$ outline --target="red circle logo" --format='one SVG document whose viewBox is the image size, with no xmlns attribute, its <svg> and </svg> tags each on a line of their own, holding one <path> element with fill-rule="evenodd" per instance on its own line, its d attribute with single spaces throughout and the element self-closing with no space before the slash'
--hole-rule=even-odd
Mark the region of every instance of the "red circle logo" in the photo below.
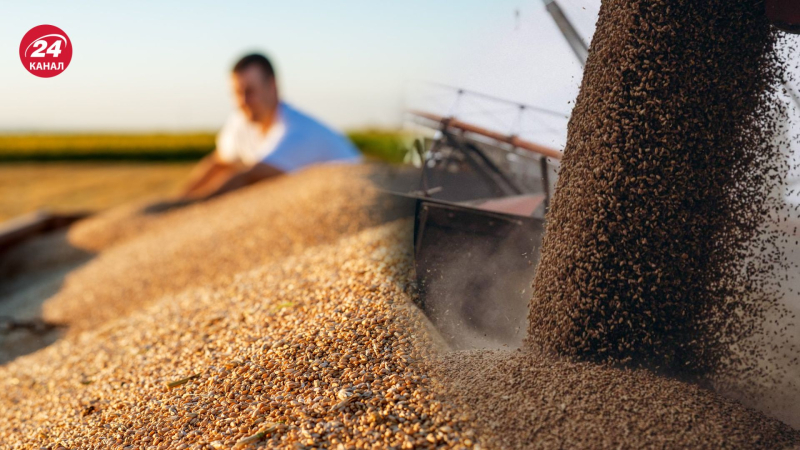
<svg viewBox="0 0 800 450">
<path fill-rule="evenodd" d="M 57 27 L 50 25 L 39 25 L 28 31 L 21 40 L 19 52 L 22 63 L 29 72 L 37 77 L 49 78 L 61 74 L 68 66 L 72 57 L 72 43 L 64 31 Z"/>
</svg>

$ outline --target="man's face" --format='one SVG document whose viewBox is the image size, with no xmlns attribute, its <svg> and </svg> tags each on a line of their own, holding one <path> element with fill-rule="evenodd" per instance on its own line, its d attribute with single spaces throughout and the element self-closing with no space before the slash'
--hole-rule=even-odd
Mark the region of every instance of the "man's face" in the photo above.
<svg viewBox="0 0 800 450">
<path fill-rule="evenodd" d="M 239 72 L 232 73 L 232 82 L 234 94 L 239 108 L 251 122 L 259 122 L 273 114 L 277 106 L 278 100 L 276 84 L 274 78 L 267 77 L 260 67 L 254 66 L 249 66 Z"/>
</svg>

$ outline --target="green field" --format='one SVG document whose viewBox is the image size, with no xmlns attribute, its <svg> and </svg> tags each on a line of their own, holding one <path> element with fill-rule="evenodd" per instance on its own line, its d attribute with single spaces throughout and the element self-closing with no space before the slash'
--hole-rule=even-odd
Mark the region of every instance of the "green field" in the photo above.
<svg viewBox="0 0 800 450">
<path fill-rule="evenodd" d="M 183 134 L 54 134 L 0 135 L 0 162 L 101 162 L 124 161 L 147 162 L 170 162 L 191 161 L 199 159 L 214 149 L 215 133 L 185 133 Z M 402 162 L 409 141 L 402 132 L 388 130 L 358 130 L 347 133 L 349 137 L 362 152 L 366 155 L 390 162 Z"/>
</svg>

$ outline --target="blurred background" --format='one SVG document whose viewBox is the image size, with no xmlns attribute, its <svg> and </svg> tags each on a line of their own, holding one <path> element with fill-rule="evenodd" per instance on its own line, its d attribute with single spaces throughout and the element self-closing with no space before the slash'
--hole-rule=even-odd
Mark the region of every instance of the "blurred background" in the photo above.
<svg viewBox="0 0 800 450">
<path fill-rule="evenodd" d="M 282 96 L 297 107 L 346 133 L 367 156 L 401 162 L 408 147 L 405 109 L 416 106 L 443 115 L 456 113 L 470 122 L 557 149 L 564 147 L 568 117 L 581 80 L 581 66 L 541 0 L 371 2 L 364 0 L 337 2 L 302 0 L 290 2 L 72 2 L 17 2 L 5 5 L 0 24 L 0 100 L 0 221 L 41 208 L 52 210 L 97 210 L 144 196 L 167 195 L 179 186 L 194 162 L 214 149 L 214 136 L 233 107 L 229 84 L 230 67 L 242 54 L 253 51 L 265 52 L 275 63 Z M 66 31 L 76 48 L 68 70 L 56 77 L 42 80 L 25 71 L 16 53 L 22 36 L 32 27 L 50 23 Z M 600 0 L 560 0 L 559 5 L 587 44 L 591 40 Z M 517 102 L 548 110 L 548 114 L 521 114 Z M 462 96 L 459 88 L 481 95 Z M 494 97 L 513 102 L 495 102 Z"/>
<path fill-rule="evenodd" d="M 281 94 L 288 102 L 348 134 L 367 155 L 392 161 L 402 160 L 406 148 L 403 139 L 404 109 L 428 90 L 434 91 L 432 107 L 449 108 L 454 90 L 419 83 L 431 81 L 552 108 L 564 115 L 543 141 L 554 146 L 564 145 L 566 117 L 579 84 L 581 69 L 541 1 L 373 2 L 362 0 L 335 2 L 304 0 L 292 2 L 76 2 L 19 2 L 5 5 L 0 25 L 0 99 L 0 221 L 41 208 L 52 210 L 97 210 L 143 196 L 166 195 L 177 189 L 195 160 L 214 149 L 214 136 L 234 107 L 229 85 L 230 66 L 243 54 L 254 50 L 268 54 L 276 66 Z M 32 27 L 49 23 L 66 31 L 75 48 L 68 70 L 52 79 L 38 78 L 25 71 L 17 52 L 21 37 Z M 589 38 L 600 2 L 585 0 L 566 0 L 562 6 Z M 503 125 L 503 111 L 495 111 Z"/>
</svg>

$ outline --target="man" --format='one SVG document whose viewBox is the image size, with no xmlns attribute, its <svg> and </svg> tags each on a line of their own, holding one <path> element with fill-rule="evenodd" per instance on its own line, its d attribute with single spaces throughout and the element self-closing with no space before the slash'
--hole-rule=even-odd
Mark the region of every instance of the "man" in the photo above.
<svg viewBox="0 0 800 450">
<path fill-rule="evenodd" d="M 261 54 L 250 54 L 238 61 L 232 71 L 232 85 L 238 108 L 229 118 L 217 137 L 216 150 L 200 162 L 193 172 L 181 200 L 186 201 L 203 200 L 265 179 L 292 172 L 313 164 L 337 161 L 342 162 L 358 162 L 361 155 L 345 137 L 280 100 L 274 70 L 269 60 Z"/>
</svg>

